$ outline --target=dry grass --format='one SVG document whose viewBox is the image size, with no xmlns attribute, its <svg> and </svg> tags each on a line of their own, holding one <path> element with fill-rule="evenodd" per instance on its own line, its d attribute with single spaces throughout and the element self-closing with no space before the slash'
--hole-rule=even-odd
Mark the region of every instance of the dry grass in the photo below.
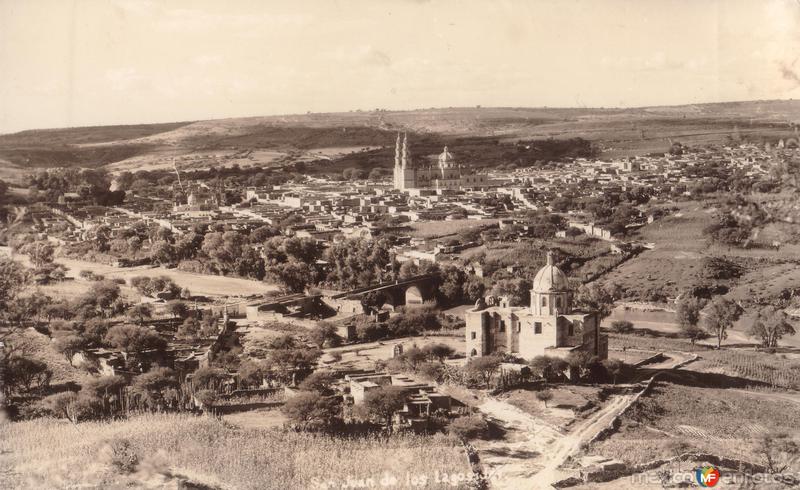
<svg viewBox="0 0 800 490">
<path fill-rule="evenodd" d="M 236 489 L 278 489 L 315 488 L 317 481 L 334 480 L 340 485 L 348 478 L 381 478 L 387 471 L 403 482 L 407 475 L 434 475 L 436 471 L 470 474 L 464 451 L 455 440 L 440 436 L 435 437 L 407 435 L 390 438 L 344 439 L 321 435 L 262 430 L 241 430 L 212 418 L 169 414 L 139 416 L 125 421 L 72 424 L 57 420 L 45 419 L 5 424 L 2 428 L 0 466 L 6 488 L 62 488 L 66 486 L 88 484 L 98 488 L 113 488 L 172 485 L 182 478 L 214 487 Z M 127 440 L 139 463 L 135 473 L 123 474 L 111 465 L 109 441 Z M 438 488 L 434 483 L 419 488 Z"/>
<path fill-rule="evenodd" d="M 777 393 L 695 387 L 666 383 L 658 383 L 654 390 L 633 407 L 624 417 L 620 432 L 602 442 L 592 446 L 591 453 L 618 459 L 630 463 L 641 463 L 661 457 L 672 457 L 677 452 L 696 450 L 755 461 L 757 457 L 751 449 L 755 435 L 768 431 L 785 431 L 796 436 L 800 435 L 795 420 L 799 408 L 798 401 L 785 394 Z"/>
<path fill-rule="evenodd" d="M 409 234 L 414 237 L 428 239 L 454 235 L 461 231 L 473 228 L 480 228 L 492 225 L 496 225 L 498 221 L 491 219 L 482 220 L 464 219 L 457 220 L 417 222 L 410 224 L 411 231 Z"/>
</svg>

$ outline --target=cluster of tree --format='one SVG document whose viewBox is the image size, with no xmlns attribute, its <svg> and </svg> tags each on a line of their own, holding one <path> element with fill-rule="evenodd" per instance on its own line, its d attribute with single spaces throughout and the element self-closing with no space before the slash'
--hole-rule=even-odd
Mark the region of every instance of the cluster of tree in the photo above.
<svg viewBox="0 0 800 490">
<path fill-rule="evenodd" d="M 706 227 L 702 232 L 715 241 L 725 245 L 734 246 L 742 246 L 747 242 L 752 232 L 751 226 L 746 223 L 741 223 L 728 213 L 720 215 L 717 221 Z"/>
<path fill-rule="evenodd" d="M 182 289 L 170 278 L 166 276 L 157 276 L 153 277 L 145 276 L 136 276 L 130 279 L 131 286 L 135 288 L 140 293 L 146 296 L 168 300 L 174 300 L 182 296 Z"/>
<path fill-rule="evenodd" d="M 390 252 L 391 244 L 388 239 L 382 238 L 377 240 L 351 239 L 335 243 L 328 249 L 324 256 L 329 268 L 326 282 L 342 289 L 351 289 L 385 281 L 393 277 L 393 271 L 387 268 L 392 262 L 392 257 Z"/>
<path fill-rule="evenodd" d="M 266 241 L 262 253 L 265 258 L 265 268 L 267 278 L 281 284 L 288 290 L 292 292 L 302 292 L 308 285 L 319 283 L 321 273 L 316 262 L 321 259 L 324 250 L 316 240 L 308 238 L 286 237 L 273 237 Z"/>
<path fill-rule="evenodd" d="M 321 354 L 321 350 L 309 346 L 292 335 L 284 334 L 273 339 L 262 349 L 253 349 L 249 360 L 241 363 L 238 367 L 238 377 L 244 386 L 258 386 L 265 383 L 296 386 L 298 382 L 310 374 Z"/>
<path fill-rule="evenodd" d="M 380 369 L 388 369 L 389 371 L 412 372 L 420 376 L 433 381 L 442 382 L 446 374 L 444 362 L 455 354 L 455 349 L 444 343 L 434 343 L 428 344 L 420 348 L 415 345 L 411 348 L 401 354 L 394 357 L 385 362 L 379 363 L 376 367 Z"/>
<path fill-rule="evenodd" d="M 184 303 L 175 301 L 167 304 L 167 310 L 176 318 L 183 319 L 183 321 L 176 331 L 176 337 L 181 339 L 192 340 L 196 340 L 216 336 L 219 332 L 219 317 L 206 310 L 190 310 Z"/>
<path fill-rule="evenodd" d="M 439 296 L 438 298 L 443 305 L 458 305 L 468 303 L 474 303 L 485 294 L 486 286 L 483 279 L 474 275 L 467 274 L 464 270 L 458 267 L 450 265 L 444 265 L 439 272 L 439 280 L 437 290 Z"/>
<path fill-rule="evenodd" d="M 341 425 L 343 420 L 342 399 L 341 395 L 335 394 L 331 387 L 334 380 L 333 372 L 325 371 L 316 371 L 304 379 L 298 387 L 300 391 L 286 401 L 281 410 L 293 423 L 303 430 L 330 430 L 335 427 Z"/>
<path fill-rule="evenodd" d="M 718 296 L 710 302 L 690 295 L 686 295 L 680 299 L 677 306 L 676 313 L 679 323 L 685 335 L 690 339 L 693 344 L 698 340 L 706 339 L 710 336 L 717 339 L 717 348 L 721 348 L 721 342 L 728 337 L 728 331 L 743 313 L 742 308 L 733 300 Z M 705 316 L 701 316 L 701 312 L 705 312 Z"/>
<path fill-rule="evenodd" d="M 369 342 L 385 338 L 391 338 L 418 335 L 427 330 L 440 330 L 443 325 L 443 320 L 439 315 L 434 307 L 430 305 L 406 306 L 397 309 L 397 314 L 393 316 L 386 322 L 377 322 L 369 316 L 359 316 L 354 319 L 357 338 L 363 342 Z"/>
<path fill-rule="evenodd" d="M 29 234 L 17 234 L 12 237 L 11 244 L 12 248 L 18 253 L 27 254 L 34 268 L 31 272 L 31 278 L 38 284 L 46 284 L 65 280 L 67 270 L 63 265 L 54 263 L 55 247 L 52 243 L 46 240 L 40 240 L 35 235 Z"/>
<path fill-rule="evenodd" d="M 173 370 L 163 367 L 158 367 L 133 378 L 129 385 L 122 376 L 106 376 L 94 378 L 82 385 L 79 391 L 67 391 L 48 396 L 41 401 L 42 408 L 52 416 L 68 419 L 74 423 L 90 420 L 100 420 L 116 417 L 131 411 L 161 411 L 182 409 L 188 405 L 186 393 Z"/>
<path fill-rule="evenodd" d="M 44 200 L 55 203 L 61 195 L 71 192 L 77 193 L 82 201 L 107 206 L 120 205 L 125 199 L 125 190 L 110 191 L 111 181 L 105 171 L 98 169 L 63 168 L 65 169 L 50 169 L 39 171 L 31 176 L 29 184 L 37 200 Z"/>
</svg>

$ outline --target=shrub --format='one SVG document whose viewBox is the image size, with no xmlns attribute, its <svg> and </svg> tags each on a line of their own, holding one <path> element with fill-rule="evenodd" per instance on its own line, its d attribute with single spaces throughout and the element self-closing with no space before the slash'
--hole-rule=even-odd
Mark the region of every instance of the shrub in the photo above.
<svg viewBox="0 0 800 490">
<path fill-rule="evenodd" d="M 541 390 L 543 391 L 538 391 L 535 396 L 536 396 L 537 400 L 542 401 L 544 404 L 546 409 L 547 407 L 547 402 L 551 400 L 553 397 L 553 393 L 549 390 Z"/>
<path fill-rule="evenodd" d="M 127 438 L 115 438 L 105 441 L 100 448 L 98 456 L 100 461 L 105 463 L 117 472 L 125 474 L 135 472 L 139 463 L 139 458 L 134 447 Z"/>
<path fill-rule="evenodd" d="M 449 425 L 448 429 L 449 433 L 463 440 L 476 439 L 484 439 L 488 437 L 489 428 L 487 423 L 480 415 L 470 415 L 456 418 Z"/>
<path fill-rule="evenodd" d="M 616 333 L 623 334 L 631 333 L 634 329 L 634 326 L 631 321 L 623 320 L 612 321 L 611 330 Z"/>
</svg>

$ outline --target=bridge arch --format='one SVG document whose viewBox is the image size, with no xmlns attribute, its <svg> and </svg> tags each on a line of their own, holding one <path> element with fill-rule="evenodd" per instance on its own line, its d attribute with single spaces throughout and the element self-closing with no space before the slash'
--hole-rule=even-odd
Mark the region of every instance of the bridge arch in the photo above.
<svg viewBox="0 0 800 490">
<path fill-rule="evenodd" d="M 421 290 L 417 285 L 412 285 L 405 290 L 405 305 L 419 305 L 423 304 L 425 299 Z"/>
</svg>

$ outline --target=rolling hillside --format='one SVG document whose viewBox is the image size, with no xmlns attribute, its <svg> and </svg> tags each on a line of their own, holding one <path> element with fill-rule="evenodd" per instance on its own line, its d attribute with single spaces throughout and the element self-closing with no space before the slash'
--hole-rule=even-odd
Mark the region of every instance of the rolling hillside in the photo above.
<svg viewBox="0 0 800 490">
<path fill-rule="evenodd" d="M 17 181 L 24 172 L 37 168 L 60 166 L 106 167 L 111 171 L 167 168 L 174 157 L 186 167 L 199 168 L 221 165 L 264 166 L 291 164 L 299 161 L 320 163 L 324 169 L 388 164 L 397 131 L 409 131 L 417 156 L 431 155 L 446 143 L 463 159 L 485 166 L 507 163 L 516 156 L 508 151 L 519 141 L 580 138 L 590 141 L 604 156 L 611 157 L 665 150 L 672 140 L 691 145 L 723 142 L 733 136 L 756 141 L 771 140 L 795 134 L 795 123 L 800 123 L 800 101 L 754 101 L 744 102 L 624 109 L 520 108 L 455 108 L 406 111 L 378 111 L 239 118 L 191 122 L 37 130 L 31 130 L 0 136 L 0 178 Z M 544 152 L 531 157 L 549 158 L 552 154 Z M 500 144 L 503 151 L 486 151 Z"/>
</svg>

